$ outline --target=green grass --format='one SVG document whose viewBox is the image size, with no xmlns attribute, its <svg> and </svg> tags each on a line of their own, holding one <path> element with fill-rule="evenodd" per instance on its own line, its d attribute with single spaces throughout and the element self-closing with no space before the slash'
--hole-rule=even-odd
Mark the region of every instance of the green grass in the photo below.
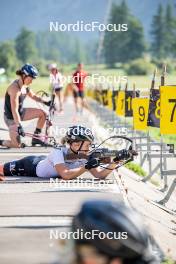
<svg viewBox="0 0 176 264">
<path fill-rule="evenodd" d="M 164 264 L 176 264 L 176 261 L 175 261 L 171 259 L 167 259 L 163 262 L 161 263 Z"/>
<path fill-rule="evenodd" d="M 158 181 L 154 179 L 150 179 L 150 182 L 157 187 L 161 186 L 160 185 L 160 183 Z"/>
<path fill-rule="evenodd" d="M 140 176 L 144 177 L 147 176 L 147 173 L 143 170 L 141 166 L 133 162 L 129 162 L 131 163 L 128 163 L 124 166 L 127 168 L 131 170 Z"/>
<path fill-rule="evenodd" d="M 133 162 L 129 162 L 131 163 L 127 163 L 125 166 L 125 167 L 134 172 L 138 175 L 142 177 L 146 177 L 147 175 L 147 174 L 140 165 Z M 157 180 L 151 179 L 150 178 L 150 182 L 154 185 L 158 187 L 160 186 L 159 182 Z"/>
<path fill-rule="evenodd" d="M 85 65 L 85 70 L 91 74 L 95 74 L 95 73 L 105 77 L 110 76 L 115 76 L 117 81 L 116 85 L 115 83 L 116 88 L 119 84 L 118 81 L 120 82 L 121 79 L 122 88 L 124 87 L 126 82 L 123 78 L 124 77 L 128 79 L 129 85 L 129 89 L 132 89 L 134 82 L 135 84 L 136 89 L 142 89 L 146 88 L 149 89 L 151 85 L 151 78 L 152 74 L 151 72 L 151 76 L 127 76 L 123 69 L 119 68 L 114 69 L 116 68 L 111 69 L 107 68 L 105 64 L 100 64 L 98 65 Z M 34 91 L 37 91 L 41 89 L 47 90 L 49 85 L 47 77 L 39 77 L 38 79 L 33 82 L 32 87 Z M 77 65 L 75 64 L 66 64 L 61 66 L 61 69 L 64 75 L 72 75 L 75 70 Z M 1 84 L 0 82 L 0 97 L 4 96 L 5 91 L 12 80 L 9 80 L 8 82 Z M 176 84 L 176 74 L 174 75 L 167 75 L 166 78 L 166 84 Z M 157 88 L 160 84 L 160 78 L 159 73 L 156 79 L 156 86 Z M 15 74 L 13 78 L 16 78 Z"/>
<path fill-rule="evenodd" d="M 153 127 L 149 128 L 150 135 L 154 138 L 159 141 L 160 139 L 160 132 L 159 128 L 151 128 Z M 162 138 L 163 136 L 163 140 L 164 142 L 170 144 L 168 143 L 172 143 L 176 144 L 176 135 L 163 135 Z"/>
<path fill-rule="evenodd" d="M 39 77 L 38 79 L 34 80 L 31 86 L 31 87 L 34 92 L 36 92 L 40 90 L 50 91 L 49 90 L 49 82 L 47 77 Z M 9 82 L 3 83 L 0 84 L 0 97 L 4 97 L 6 89 L 8 88 L 8 85 L 14 80 L 9 80 Z"/>
</svg>

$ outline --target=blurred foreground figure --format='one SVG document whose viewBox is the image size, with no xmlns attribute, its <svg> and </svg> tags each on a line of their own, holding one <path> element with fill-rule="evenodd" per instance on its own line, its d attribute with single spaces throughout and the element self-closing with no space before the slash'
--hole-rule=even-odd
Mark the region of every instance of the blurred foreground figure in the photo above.
<svg viewBox="0 0 176 264">
<path fill-rule="evenodd" d="M 72 225 L 73 237 L 72 241 L 69 242 L 75 252 L 75 260 L 71 263 L 84 264 L 148 264 L 161 263 L 156 260 L 152 252 L 151 247 L 149 244 L 149 234 L 147 231 L 139 214 L 135 211 L 121 203 L 103 200 L 93 200 L 84 203 L 79 213 L 74 217 Z M 74 234 L 79 233 L 79 238 L 74 239 Z"/>
</svg>

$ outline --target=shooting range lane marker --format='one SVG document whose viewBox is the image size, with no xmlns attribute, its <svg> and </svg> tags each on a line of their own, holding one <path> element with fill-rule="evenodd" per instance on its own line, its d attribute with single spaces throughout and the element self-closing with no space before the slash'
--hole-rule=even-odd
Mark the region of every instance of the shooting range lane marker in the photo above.
<svg viewBox="0 0 176 264">
<path fill-rule="evenodd" d="M 144 144 L 142 141 L 142 136 L 140 143 L 144 145 L 146 145 L 147 149 L 139 149 L 140 158 L 141 164 L 143 164 L 147 162 L 147 156 L 149 160 L 154 159 L 155 163 L 155 168 L 152 169 L 150 164 L 150 171 L 149 175 L 145 178 L 142 180 L 148 180 L 155 174 L 157 170 L 160 170 L 161 176 L 164 177 L 164 183 L 165 187 L 164 189 L 165 191 L 168 187 L 167 182 L 167 177 L 168 176 L 164 175 L 166 170 L 170 176 L 169 171 L 167 171 L 166 158 L 170 158 L 169 160 L 169 164 L 171 163 L 170 159 L 176 157 L 176 156 L 172 151 L 172 154 L 169 150 L 165 150 L 161 144 L 162 142 L 159 143 L 160 148 L 158 150 L 157 148 L 153 149 L 152 146 L 153 141 L 149 135 L 147 137 L 148 141 Z M 92 106 L 96 111 L 95 112 L 96 115 L 99 114 L 101 119 L 106 122 L 110 117 L 109 118 L 110 111 L 106 108 L 102 106 L 98 105 L 96 101 L 90 101 L 90 102 Z M 121 123 L 121 121 L 119 117 L 115 117 L 117 118 L 114 118 L 112 123 L 110 122 L 108 123 L 112 126 L 115 126 L 115 122 Z M 166 68 L 164 66 L 161 80 L 161 84 L 164 85 L 165 79 L 164 80 Z M 153 90 L 155 85 L 155 83 L 156 69 L 153 78 L 152 82 L 153 81 L 152 85 L 151 90 L 159 92 L 158 91 L 160 90 Z M 144 116 L 142 111 L 138 109 L 138 115 L 141 120 L 143 116 Z M 162 156 L 164 160 L 163 162 L 164 170 L 162 169 L 161 164 L 161 150 L 162 152 Z M 156 115 L 156 110 L 158 110 L 158 105 L 159 104 L 156 104 L 154 111 Z M 157 159 L 160 159 L 158 164 L 156 166 Z M 147 124 L 148 115 L 146 115 L 146 122 Z M 147 96 L 149 96 L 149 92 L 147 88 Z M 175 186 L 173 181 L 170 185 Z M 166 196 L 170 198 L 170 193 Z M 102 116 L 105 114 L 106 118 Z M 146 129 L 144 130 L 147 130 L 147 125 L 146 123 Z M 156 153 L 156 154 L 153 152 L 159 152 L 158 154 Z M 174 188 L 170 188 L 171 191 Z M 143 99 L 145 98 L 139 98 L 141 99 L 139 100 Z M 146 111 L 147 109 L 149 107 L 146 107 Z M 94 100 L 97 98 L 93 98 Z M 140 145 L 139 143 L 138 146 Z"/>
</svg>

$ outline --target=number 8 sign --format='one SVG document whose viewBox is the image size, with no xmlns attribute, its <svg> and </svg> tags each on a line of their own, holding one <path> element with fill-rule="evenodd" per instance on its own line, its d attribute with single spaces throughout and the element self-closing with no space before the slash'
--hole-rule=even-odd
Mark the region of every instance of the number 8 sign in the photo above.
<svg viewBox="0 0 176 264">
<path fill-rule="evenodd" d="M 161 100 L 160 102 L 161 106 L 160 113 L 160 133 L 164 135 L 165 134 L 176 134 L 176 86 L 161 86 L 160 89 Z"/>
<path fill-rule="evenodd" d="M 147 98 L 134 98 L 132 99 L 133 117 L 133 128 L 137 130 L 146 130 L 147 128 L 147 124 L 149 108 L 149 99 Z"/>
</svg>

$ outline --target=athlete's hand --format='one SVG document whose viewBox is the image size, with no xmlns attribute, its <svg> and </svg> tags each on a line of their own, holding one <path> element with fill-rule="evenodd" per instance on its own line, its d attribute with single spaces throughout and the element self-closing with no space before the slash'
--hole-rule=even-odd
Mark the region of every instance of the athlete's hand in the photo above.
<svg viewBox="0 0 176 264">
<path fill-rule="evenodd" d="M 115 162 L 119 162 L 117 161 L 125 160 L 129 159 L 132 155 L 131 154 L 128 150 L 124 149 L 123 149 L 119 151 L 117 156 L 112 160 Z"/>
<path fill-rule="evenodd" d="M 100 160 L 97 158 L 91 158 L 93 157 L 89 158 L 86 164 L 85 165 L 85 169 L 90 170 L 90 169 L 98 167 L 100 164 Z"/>
<path fill-rule="evenodd" d="M 50 107 L 51 103 L 51 100 L 47 101 L 43 101 L 43 105 L 44 104 L 49 107 Z"/>
<path fill-rule="evenodd" d="M 23 128 L 21 124 L 19 124 L 17 128 L 17 133 L 18 131 L 19 136 L 25 137 L 25 133 Z"/>
</svg>

